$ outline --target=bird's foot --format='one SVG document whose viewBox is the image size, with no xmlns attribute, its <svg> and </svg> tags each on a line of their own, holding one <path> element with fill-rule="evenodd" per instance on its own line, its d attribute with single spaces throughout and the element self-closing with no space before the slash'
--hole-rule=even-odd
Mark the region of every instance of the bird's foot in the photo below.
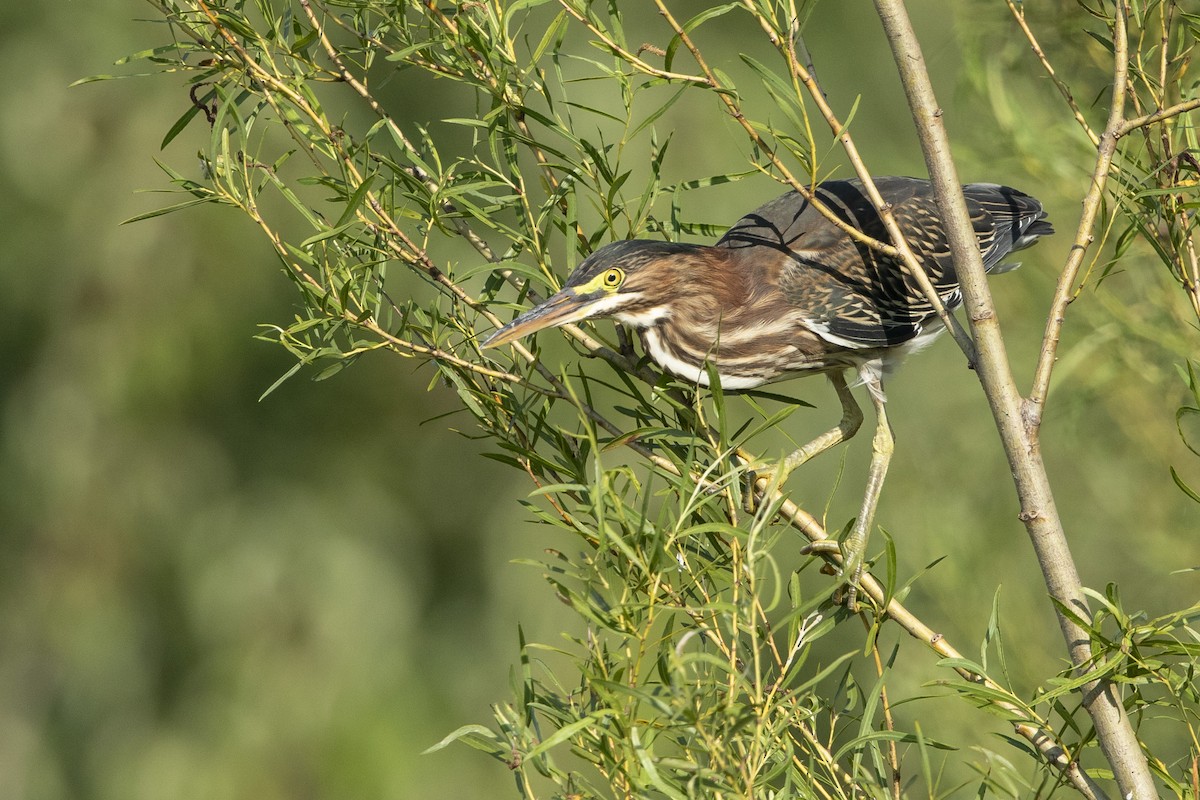
<svg viewBox="0 0 1200 800">
<path fill-rule="evenodd" d="M 628 333 L 623 326 L 617 325 L 617 331 L 618 345 L 617 352 L 631 361 L 636 362 L 639 357 L 634 347 L 631 339 Z"/>
<path fill-rule="evenodd" d="M 840 571 L 844 602 L 850 613 L 857 613 L 858 609 L 857 598 L 859 585 L 864 571 L 866 540 L 865 532 L 856 523 L 854 527 L 842 542 L 831 539 L 812 542 L 801 550 L 801 554 L 833 554 L 841 557 L 842 563 Z"/>
<path fill-rule="evenodd" d="M 746 485 L 743 497 L 743 506 L 745 511 L 750 514 L 755 514 L 766 498 L 767 493 L 773 489 L 781 488 L 785 483 L 792 469 L 785 460 L 775 465 L 746 471 Z"/>
</svg>

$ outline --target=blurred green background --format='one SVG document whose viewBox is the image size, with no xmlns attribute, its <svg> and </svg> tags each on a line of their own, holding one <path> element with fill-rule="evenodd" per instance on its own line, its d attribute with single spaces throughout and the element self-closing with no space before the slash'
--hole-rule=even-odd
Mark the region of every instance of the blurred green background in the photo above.
<svg viewBox="0 0 1200 800">
<path fill-rule="evenodd" d="M 211 207 L 122 227 L 120 221 L 171 201 L 137 191 L 167 186 L 154 158 L 195 175 L 198 125 L 160 154 L 159 141 L 189 103 L 182 78 L 165 76 L 66 87 L 79 77 L 109 71 L 117 57 L 167 41 L 144 3 L 8 3 L 0 55 L 8 75 L 0 105 L 4 268 L 0 296 L 0 731 L 0 798 L 397 798 L 513 796 L 505 769 L 462 746 L 418 755 L 460 724 L 490 721 L 489 704 L 509 701 L 519 622 L 530 640 L 549 641 L 578 626 L 532 569 L 510 563 L 562 542 L 530 523 L 515 501 L 532 490 L 522 476 L 478 455 L 485 446 L 451 431 L 457 398 L 410 362 L 379 353 L 321 384 L 297 377 L 259 403 L 258 398 L 292 363 L 283 349 L 253 340 L 257 324 L 289 320 L 298 303 L 267 243 L 236 213 Z M 1138 259 L 1073 306 L 1045 432 L 1046 456 L 1086 585 L 1120 582 L 1129 606 L 1159 613 L 1194 600 L 1197 580 L 1170 571 L 1193 565 L 1200 511 L 1170 483 L 1168 464 L 1200 484 L 1200 468 L 1177 439 L 1173 414 L 1186 397 L 1175 367 L 1197 348 L 1181 301 L 1151 259 Z M 956 349 L 946 341 L 911 362 L 888 387 L 899 444 L 878 519 L 897 539 L 903 577 L 946 555 L 917 585 L 909 604 L 969 655 L 977 652 L 997 585 L 1004 617 L 1021 637 L 1008 665 L 1024 694 L 1065 660 L 987 410 Z M 925 1 L 913 4 L 966 180 L 1005 181 L 1044 199 L 1061 234 L 1028 254 L 1025 268 L 994 283 L 1019 380 L 1027 385 L 1057 265 L 1066 253 L 1090 161 L 1052 158 L 1078 137 L 1004 22 L 999 3 Z M 843 112 L 863 93 L 853 132 L 874 172 L 920 174 L 923 168 L 882 37 L 863 3 L 820 5 L 807 39 L 835 107 Z M 715 102 L 680 105 L 674 154 L 713 167 L 675 164 L 679 174 L 709 174 L 736 167 L 737 132 L 716 124 Z M 707 217 L 728 222 L 778 192 L 765 178 L 711 190 Z M 819 379 L 786 386 L 819 408 L 796 413 L 787 424 L 795 439 L 825 427 L 838 413 L 829 387 Z M 869 443 L 853 442 L 829 518 L 837 526 L 852 513 Z M 797 498 L 819 510 L 833 491 L 837 455 L 792 477 Z M 411 98 L 414 121 L 463 114 L 427 94 Z M 1001 729 L 948 699 L 933 707 L 985 732 Z M 918 670 L 906 679 L 911 690 L 935 676 L 931 658 L 907 644 Z M 735 65 L 741 28 L 712 46 Z M 1031 76 L 1009 82 L 1009 68 Z"/>
</svg>

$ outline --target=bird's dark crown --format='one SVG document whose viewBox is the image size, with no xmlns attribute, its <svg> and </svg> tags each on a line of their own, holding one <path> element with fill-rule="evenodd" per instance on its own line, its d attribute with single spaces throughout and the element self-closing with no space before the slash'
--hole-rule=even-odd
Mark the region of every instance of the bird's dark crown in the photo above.
<svg viewBox="0 0 1200 800">
<path fill-rule="evenodd" d="M 563 288 L 576 288 L 592 282 L 598 276 L 610 269 L 617 268 L 632 276 L 648 265 L 677 256 L 692 254 L 705 249 L 698 245 L 664 241 L 635 239 L 618 241 L 607 245 L 594 252 L 579 265 L 566 281 Z"/>
</svg>

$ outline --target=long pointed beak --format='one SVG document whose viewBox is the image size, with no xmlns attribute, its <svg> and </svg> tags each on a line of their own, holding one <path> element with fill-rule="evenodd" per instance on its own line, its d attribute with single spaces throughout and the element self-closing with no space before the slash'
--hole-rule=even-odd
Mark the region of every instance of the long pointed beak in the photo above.
<svg viewBox="0 0 1200 800">
<path fill-rule="evenodd" d="M 596 299 L 576 294 L 575 289 L 564 289 L 532 309 L 520 315 L 511 322 L 495 332 L 482 344 L 482 348 L 493 348 L 507 344 L 541 330 L 585 319 L 595 313 Z"/>
</svg>

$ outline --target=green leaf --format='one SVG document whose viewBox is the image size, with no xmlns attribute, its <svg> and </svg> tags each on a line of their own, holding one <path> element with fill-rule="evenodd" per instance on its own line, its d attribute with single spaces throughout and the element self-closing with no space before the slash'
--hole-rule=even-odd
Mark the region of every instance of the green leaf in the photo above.
<svg viewBox="0 0 1200 800">
<path fill-rule="evenodd" d="M 228 202 L 214 195 L 210 197 L 196 198 L 136 215 L 124 220 L 120 224 L 125 225 L 150 219 L 199 205 L 210 203 L 217 203 Z"/>
<path fill-rule="evenodd" d="M 187 126 L 196 115 L 200 113 L 201 109 L 196 105 L 191 105 L 176 121 L 170 128 L 164 136 L 160 144 L 160 150 L 165 149 Z M 204 102 L 206 98 L 202 98 L 200 102 Z M 208 97 L 212 96 L 211 92 Z"/>
<path fill-rule="evenodd" d="M 360 224 L 356 220 L 351 222 L 337 226 L 326 228 L 318 233 L 302 241 L 300 245 L 301 248 L 309 248 L 316 244 L 338 236 L 350 229 L 358 226 Z"/>
<path fill-rule="evenodd" d="M 548 25 L 541 39 L 530 54 L 530 62 L 535 64 L 539 62 L 552 43 L 560 41 L 567 24 L 567 14 L 566 10 L 560 10 L 553 21 Z"/>
<path fill-rule="evenodd" d="M 299 371 L 305 365 L 302 361 L 294 364 L 282 375 L 277 379 L 259 396 L 258 401 L 261 402 L 285 382 Z"/>
<path fill-rule="evenodd" d="M 724 5 L 711 7 L 693 17 L 681 26 L 684 34 L 689 34 L 698 27 L 708 20 L 721 16 L 741 6 L 739 3 L 732 2 Z M 664 69 L 672 72 L 672 66 L 677 49 L 682 43 L 682 37 L 678 33 L 672 37 L 665 50 L 664 63 Z"/>
<path fill-rule="evenodd" d="M 1111 39 L 1093 31 L 1085 31 L 1085 33 L 1093 39 L 1101 44 L 1110 54 L 1114 52 L 1113 44 Z"/>
<path fill-rule="evenodd" d="M 347 202 L 346 207 L 338 221 L 335 225 L 335 228 L 341 228 L 347 225 L 355 216 L 359 208 L 363 203 L 377 175 L 373 172 L 364 179 Z"/>
<path fill-rule="evenodd" d="M 597 724 L 607 717 L 615 716 L 616 712 L 607 709 L 603 709 L 558 729 L 523 755 L 528 759 L 533 759 L 541 755 L 550 749 L 568 740 L 579 732 Z"/>
<path fill-rule="evenodd" d="M 859 750 L 867 744 L 875 742 L 895 742 L 912 744 L 918 742 L 918 736 L 915 734 L 884 730 L 869 732 L 856 737 L 838 750 L 833 757 L 834 762 L 839 761 L 848 754 Z M 959 748 L 944 742 L 936 741 L 923 738 L 925 744 L 936 749 L 947 751 L 955 751 Z"/>
<path fill-rule="evenodd" d="M 1189 498 L 1200 504 L 1200 494 L 1185 483 L 1176 471 L 1174 467 L 1170 467 L 1170 474 L 1177 487 L 1183 491 Z"/>
<path fill-rule="evenodd" d="M 427 50 L 436 49 L 439 45 L 438 41 L 430 40 L 415 43 L 397 50 L 384 56 L 385 60 L 394 62 L 407 61 L 415 54 Z"/>
<path fill-rule="evenodd" d="M 672 800 L 687 800 L 687 795 L 668 785 L 659 773 L 649 752 L 641 741 L 641 729 L 635 725 L 630 732 L 630 739 L 635 751 L 637 758 L 643 769 L 650 783 L 656 788 Z"/>
<path fill-rule="evenodd" d="M 491 730 L 484 726 L 477 724 L 469 724 L 461 727 L 452 732 L 437 743 L 423 751 L 422 755 L 430 754 L 438 751 L 459 740 L 477 749 L 495 753 L 502 753 L 505 749 L 505 743 Z"/>
<path fill-rule="evenodd" d="M 1034 699 L 1037 704 L 1051 701 L 1073 692 L 1086 684 L 1108 676 L 1112 675 L 1125 660 L 1125 656 L 1119 653 L 1102 661 L 1096 666 L 1082 674 L 1071 678 L 1056 678 L 1051 681 L 1054 685 L 1053 689 L 1041 693 Z"/>
<path fill-rule="evenodd" d="M 156 73 L 133 73 L 120 75 L 110 74 L 96 74 L 78 79 L 68 84 L 68 88 L 72 88 L 95 82 L 118 80 L 137 77 L 154 77 Z"/>
</svg>

